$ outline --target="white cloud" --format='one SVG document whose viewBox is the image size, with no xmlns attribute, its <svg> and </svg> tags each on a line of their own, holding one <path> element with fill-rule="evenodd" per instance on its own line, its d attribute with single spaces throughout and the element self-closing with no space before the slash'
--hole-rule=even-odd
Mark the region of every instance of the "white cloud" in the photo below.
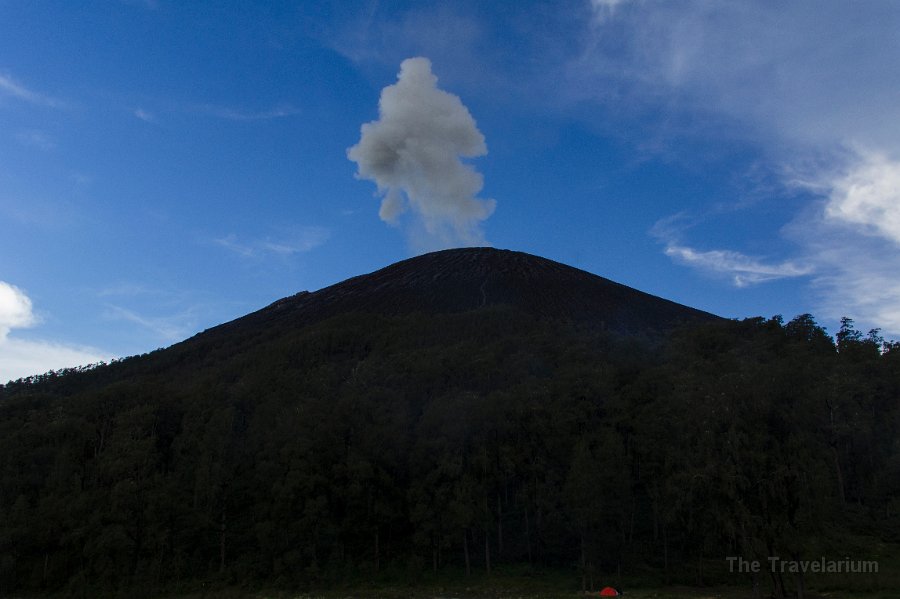
<svg viewBox="0 0 900 599">
<path fill-rule="evenodd" d="M 791 194 L 798 207 L 792 221 L 774 223 L 797 248 L 790 260 L 771 263 L 730 250 L 700 251 L 670 242 L 666 253 L 681 262 L 710 271 L 730 274 L 737 285 L 790 276 L 809 275 L 813 304 L 831 319 L 846 315 L 872 326 L 900 332 L 900 184 L 900 36 L 900 3 L 803 0 L 786 3 L 691 0 L 680 2 L 630 2 L 626 11 L 617 3 L 584 0 L 584 6 L 594 14 L 606 17 L 582 25 L 582 43 L 566 64 L 563 89 L 571 107 L 586 101 L 605 108 L 592 114 L 608 115 L 608 126 L 643 140 L 647 134 L 666 135 L 669 148 L 685 137 L 741 139 L 759 148 L 773 171 L 783 173 L 784 192 L 799 183 L 806 193 L 773 195 L 776 202 Z M 637 125 L 631 128 L 617 127 L 618 121 Z"/>
<path fill-rule="evenodd" d="M 859 161 L 851 167 L 847 173 L 837 177 L 831 184 L 824 211 L 827 218 L 836 221 L 858 226 L 864 233 L 878 235 L 900 245 L 900 162 L 888 160 L 883 154 L 861 154 Z"/>
<path fill-rule="evenodd" d="M 31 300 L 21 289 L 8 283 L 0 281 L 0 384 L 16 379 L 53 370 L 95 363 L 107 358 L 99 350 L 47 341 L 24 340 L 10 336 L 11 329 L 26 328 L 36 325 L 38 321 L 34 314 Z"/>
<path fill-rule="evenodd" d="M 759 259 L 748 256 L 738 252 L 726 250 L 719 250 L 699 251 L 682 245 L 670 244 L 665 249 L 665 254 L 689 266 L 715 273 L 723 274 L 729 276 L 736 287 L 744 287 L 755 284 L 779 279 L 805 276 L 814 272 L 813 266 L 806 264 L 799 264 L 792 261 L 787 261 L 779 263 L 767 263 Z"/>
<path fill-rule="evenodd" d="M 0 74 L 0 93 L 32 104 L 50 107 L 61 107 L 62 103 L 58 100 L 46 95 L 31 90 L 16 81 L 8 75 Z"/>
<path fill-rule="evenodd" d="M 0 341 L 6 338 L 12 328 L 24 328 L 32 326 L 38 322 L 32 311 L 32 303 L 29 297 L 19 288 L 6 282 L 0 281 Z"/>
<path fill-rule="evenodd" d="M 860 267 L 865 265 L 840 263 L 832 274 L 815 281 L 816 286 L 821 292 L 819 308 L 830 318 L 837 319 L 846 316 L 853 318 L 862 329 L 881 329 L 889 339 L 897 338 L 900 332 L 900 281 L 891 273 L 885 273 L 884 268 L 878 265 L 867 264 L 876 268 L 869 270 Z"/>
<path fill-rule="evenodd" d="M 487 149 L 484 138 L 468 110 L 457 96 L 439 89 L 429 59 L 418 57 L 402 61 L 397 83 L 383 88 L 379 102 L 379 120 L 362 125 L 360 142 L 347 151 L 348 158 L 358 164 L 358 177 L 374 181 L 383 198 L 379 215 L 385 222 L 396 224 L 401 214 L 410 209 L 415 218 L 413 229 L 421 227 L 422 237 L 415 240 L 426 249 L 464 245 L 484 245 L 485 241 L 480 225 L 494 210 L 496 202 L 476 197 L 483 187 L 482 175 L 460 159 L 486 155 Z"/>
<path fill-rule="evenodd" d="M 111 358 L 95 348 L 75 346 L 44 341 L 35 341 L 8 337 L 0 342 L 0 384 L 17 379 L 60 369 L 98 363 Z"/>
<path fill-rule="evenodd" d="M 820 214 L 817 221 L 815 217 L 793 223 L 788 230 L 788 235 L 802 243 L 810 259 L 815 264 L 816 274 L 812 279 L 816 309 L 829 318 L 836 320 L 844 316 L 852 317 L 862 329 L 880 328 L 890 335 L 900 336 L 900 257 L 893 240 L 875 236 L 861 236 L 840 223 Z"/>
<path fill-rule="evenodd" d="M 900 163 L 881 152 L 874 152 L 857 146 L 843 154 L 842 168 L 832 162 L 824 167 L 812 168 L 811 173 L 795 176 L 791 183 L 810 192 L 816 200 L 784 228 L 785 235 L 796 243 L 808 262 L 815 265 L 816 275 L 811 278 L 816 308 L 832 320 L 849 315 L 863 328 L 880 328 L 889 334 L 900 335 L 900 233 Z"/>
</svg>

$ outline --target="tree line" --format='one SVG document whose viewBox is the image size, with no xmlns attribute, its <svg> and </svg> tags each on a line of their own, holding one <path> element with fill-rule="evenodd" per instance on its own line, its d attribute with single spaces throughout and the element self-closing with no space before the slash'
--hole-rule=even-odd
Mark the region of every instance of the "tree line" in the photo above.
<svg viewBox="0 0 900 599">
<path fill-rule="evenodd" d="M 834 339 L 809 316 L 715 322 L 683 328 L 662 339 L 618 336 L 535 319 L 511 308 L 494 307 L 463 314 L 384 317 L 354 313 L 250 343 L 187 344 L 106 365 L 11 383 L 0 390 L 0 593 L 28 590 L 108 593 L 211 580 L 296 586 L 326 584 L 386 571 L 405 577 L 449 570 L 468 573 L 510 564 L 569 569 L 586 589 L 602 577 L 639 574 L 665 582 L 703 583 L 720 579 L 726 556 L 810 558 L 868 539 L 900 543 L 900 345 L 857 331 L 847 318 Z M 745 582 L 780 597 L 806 590 L 804 577 L 764 571 Z"/>
</svg>

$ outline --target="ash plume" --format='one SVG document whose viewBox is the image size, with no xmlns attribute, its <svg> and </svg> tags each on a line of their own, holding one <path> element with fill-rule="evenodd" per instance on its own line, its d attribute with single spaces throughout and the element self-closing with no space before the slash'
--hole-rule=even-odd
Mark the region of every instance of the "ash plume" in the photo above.
<svg viewBox="0 0 900 599">
<path fill-rule="evenodd" d="M 414 245 L 423 250 L 460 246 L 486 245 L 480 224 L 494 212 L 495 200 L 477 198 L 483 186 L 483 176 L 461 159 L 482 156 L 488 153 L 484 138 L 468 110 L 457 96 L 439 89 L 428 58 L 416 57 L 402 61 L 397 83 L 383 88 L 379 102 L 379 120 L 361 125 L 361 140 L 347 151 L 348 158 L 358 165 L 357 177 L 374 181 L 382 198 L 379 217 L 390 224 L 399 224 L 401 215 L 408 211 L 412 217 L 410 233 Z"/>
</svg>

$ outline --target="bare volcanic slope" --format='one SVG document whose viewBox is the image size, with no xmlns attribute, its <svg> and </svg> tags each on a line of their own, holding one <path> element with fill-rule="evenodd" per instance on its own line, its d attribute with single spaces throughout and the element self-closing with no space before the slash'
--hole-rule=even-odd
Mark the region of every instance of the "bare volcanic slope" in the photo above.
<svg viewBox="0 0 900 599">
<path fill-rule="evenodd" d="M 518 333 L 503 327 L 518 327 L 510 321 L 480 313 L 486 310 L 498 310 L 508 316 L 517 313 L 562 333 L 570 325 L 593 332 L 606 331 L 621 335 L 660 338 L 679 324 L 709 322 L 720 317 L 651 295 L 570 266 L 522 252 L 485 248 L 465 248 L 439 251 L 404 260 L 374 272 L 349 279 L 314 292 L 301 292 L 277 301 L 260 310 L 209 329 L 175 345 L 74 376 L 41 375 L 29 379 L 49 392 L 70 394 L 89 388 L 98 389 L 118 381 L 137 381 L 152 377 L 195 379 L 201 372 L 212 373 L 226 371 L 236 376 L 242 368 L 289 352 L 280 358 L 294 361 L 300 346 L 293 344 L 325 320 L 340 319 L 349 337 L 340 343 L 354 343 L 386 329 L 385 320 L 416 315 L 417 319 L 452 315 L 465 318 L 470 313 L 497 325 L 499 335 Z M 0 399 L 22 385 L 0 386 Z"/>
<path fill-rule="evenodd" d="M 572 325 L 579 329 L 658 339 L 679 324 L 715 321 L 720 317 L 642 292 L 576 268 L 522 252 L 485 248 L 464 248 L 439 251 L 404 260 L 374 272 L 349 279 L 314 292 L 302 292 L 277 301 L 260 310 L 202 332 L 171 347 L 131 358 L 78 376 L 37 376 L 31 380 L 47 382 L 58 393 L 71 393 L 90 387 L 97 388 L 121 380 L 137 381 L 146 376 L 194 378 L 198 373 L 227 371 L 235 374 L 248 365 L 288 352 L 282 359 L 294 360 L 299 349 L 292 341 L 305 337 L 309 330 L 329 319 L 340 319 L 350 336 L 341 343 L 352 343 L 385 330 L 385 318 L 421 317 L 458 316 L 465 320 L 469 313 L 496 323 L 500 335 L 517 333 L 503 328 L 519 326 L 501 317 L 494 322 L 483 310 L 499 310 L 507 315 L 517 313 L 527 316 L 529 321 L 543 323 L 552 329 Z"/>
<path fill-rule="evenodd" d="M 219 335 L 237 327 L 276 325 L 296 327 L 314 323 L 340 314 L 367 313 L 388 316 L 416 313 L 435 314 L 464 312 L 490 306 L 511 306 L 543 320 L 567 322 L 624 334 L 651 334 L 663 332 L 681 323 L 714 320 L 717 316 L 639 291 L 585 271 L 547 259 L 521 252 L 488 248 L 465 248 L 433 252 L 399 262 L 372 273 L 355 277 L 311 293 L 304 292 L 282 299 L 259 311 L 206 332 Z"/>
</svg>

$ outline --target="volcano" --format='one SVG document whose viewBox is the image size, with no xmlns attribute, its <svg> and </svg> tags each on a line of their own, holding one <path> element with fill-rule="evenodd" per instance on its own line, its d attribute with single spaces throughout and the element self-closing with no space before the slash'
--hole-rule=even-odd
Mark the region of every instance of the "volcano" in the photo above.
<svg viewBox="0 0 900 599">
<path fill-rule="evenodd" d="M 473 566 L 491 573 L 492 564 L 549 568 L 574 575 L 571 564 L 596 565 L 597 571 L 668 572 L 687 580 L 699 561 L 733 551 L 735 529 L 782 547 L 817 551 L 822 528 L 803 528 L 820 521 L 851 540 L 874 529 L 848 524 L 838 505 L 869 505 L 889 535 L 900 527 L 896 516 L 887 517 L 898 490 L 859 481 L 893 481 L 897 455 L 898 350 L 884 350 L 856 330 L 842 338 L 840 350 L 810 316 L 732 321 L 641 292 L 576 268 L 524 253 L 485 247 L 430 252 L 313 292 L 301 292 L 164 349 L 97 367 L 56 372 L 0 386 L 0 595 L 169 596 L 172 589 L 207 589 L 211 583 L 292 590 L 371 578 L 382 567 L 393 576 L 470 572 Z M 836 443 L 827 423 L 837 414 L 875 414 L 870 420 L 853 420 L 853 443 Z"/>
<path fill-rule="evenodd" d="M 311 330 L 335 321 L 351 321 L 344 343 L 353 345 L 377 328 L 376 319 L 418 319 L 430 321 L 452 316 L 457 323 L 472 323 L 467 315 L 484 320 L 486 312 L 516 316 L 515 322 L 493 319 L 501 337 L 522 324 L 522 318 L 552 329 L 566 328 L 618 336 L 660 340 L 677 326 L 723 320 L 718 316 L 657 297 L 574 267 L 523 252 L 483 247 L 442 250 L 406 259 L 376 271 L 357 276 L 313 292 L 303 291 L 276 301 L 262 309 L 204 331 L 170 347 L 127 359 L 91 376 L 67 379 L 66 384 L 80 389 L 80 382 L 115 381 L 150 375 L 194 377 L 202 372 L 240 369 L 249 362 L 283 359 L 292 338 L 307 336 Z M 33 381 L 56 377 L 38 376 Z"/>
<path fill-rule="evenodd" d="M 356 345 L 378 328 L 377 319 L 417 319 L 433 323 L 451 316 L 458 325 L 473 326 L 473 318 L 492 324 L 501 337 L 528 323 L 538 323 L 549 330 L 573 330 L 658 340 L 680 325 L 719 321 L 720 317 L 637 290 L 574 267 L 523 252 L 483 247 L 442 250 L 406 259 L 376 271 L 357 276 L 313 292 L 303 291 L 276 301 L 255 312 L 211 328 L 175 345 L 87 372 L 61 371 L 67 374 L 85 375 L 60 378 L 56 372 L 27 379 L 67 393 L 123 381 L 138 381 L 145 376 L 198 380 L 222 370 L 237 373 L 257 362 L 288 359 L 296 350 L 291 340 L 315 334 L 310 332 L 340 321 L 346 345 Z M 443 339 L 449 343 L 453 335 Z"/>
</svg>

